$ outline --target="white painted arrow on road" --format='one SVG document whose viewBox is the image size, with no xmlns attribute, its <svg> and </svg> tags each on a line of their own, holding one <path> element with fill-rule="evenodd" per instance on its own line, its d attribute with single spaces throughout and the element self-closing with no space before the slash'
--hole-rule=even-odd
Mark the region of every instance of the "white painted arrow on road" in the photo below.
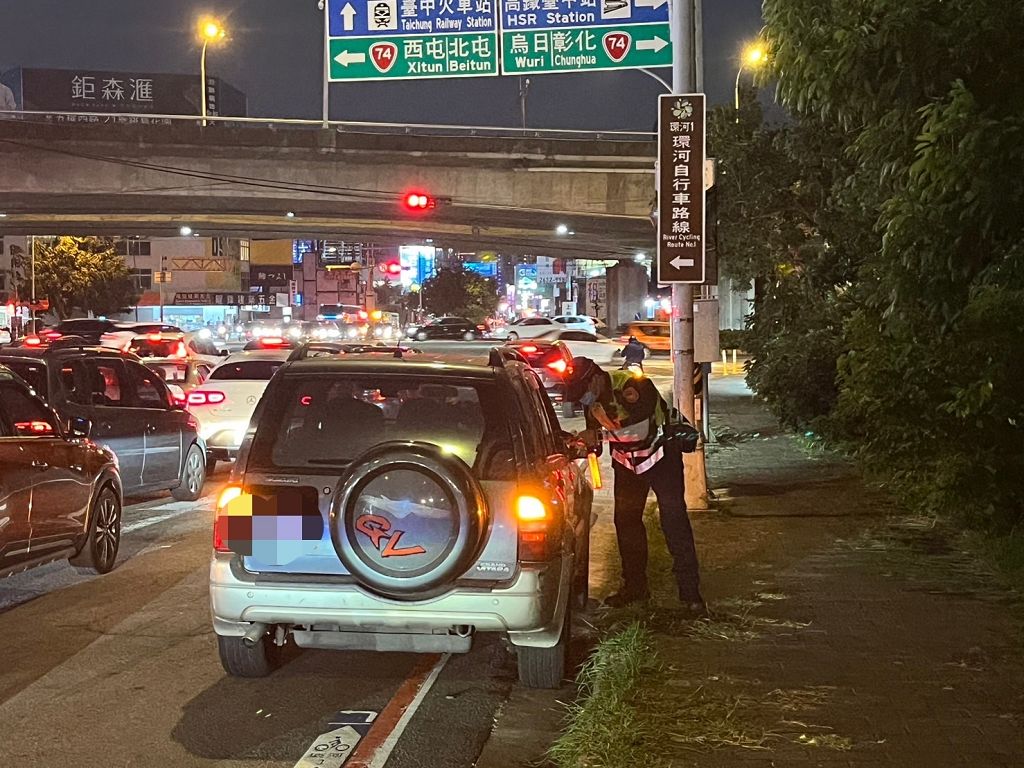
<svg viewBox="0 0 1024 768">
<path fill-rule="evenodd" d="M 354 27 L 354 19 L 357 13 L 355 9 L 350 3 L 347 3 L 341 10 L 341 14 L 343 18 L 344 31 L 352 31 Z"/>
<path fill-rule="evenodd" d="M 676 269 L 681 269 L 685 267 L 693 267 L 695 264 L 695 259 L 686 259 L 681 257 L 677 257 L 669 262 L 672 267 Z"/>
<path fill-rule="evenodd" d="M 635 5 L 638 7 L 648 7 L 654 9 L 658 9 L 663 5 L 667 4 L 668 0 L 635 0 Z"/>
<path fill-rule="evenodd" d="M 637 50 L 650 50 L 656 53 L 660 51 L 669 45 L 669 43 L 663 39 L 657 36 L 652 39 L 644 40 L 637 40 L 636 45 Z"/>
<path fill-rule="evenodd" d="M 337 63 L 344 67 L 348 67 L 350 64 L 365 63 L 366 59 L 366 54 L 361 52 L 355 53 L 344 50 L 339 53 L 334 59 Z"/>
</svg>

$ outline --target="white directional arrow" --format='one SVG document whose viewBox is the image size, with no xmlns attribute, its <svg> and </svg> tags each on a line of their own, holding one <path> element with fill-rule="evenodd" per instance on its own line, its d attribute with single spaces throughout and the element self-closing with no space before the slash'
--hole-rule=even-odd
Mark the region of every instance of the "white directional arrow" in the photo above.
<svg viewBox="0 0 1024 768">
<path fill-rule="evenodd" d="M 347 3 L 341 10 L 341 14 L 343 18 L 344 31 L 352 31 L 354 27 L 354 19 L 357 13 L 355 9 L 350 3 Z"/>
<path fill-rule="evenodd" d="M 350 64 L 365 63 L 366 59 L 366 54 L 362 52 L 355 53 L 344 50 L 334 57 L 334 60 L 343 67 L 348 67 Z"/>
<path fill-rule="evenodd" d="M 648 7 L 654 9 L 658 9 L 663 5 L 667 4 L 668 0 L 635 0 L 635 5 L 638 7 Z"/>
<path fill-rule="evenodd" d="M 636 49 L 640 51 L 646 50 L 650 50 L 656 53 L 661 51 L 670 44 L 659 36 L 655 36 L 653 39 L 637 40 L 636 45 Z"/>
<path fill-rule="evenodd" d="M 672 267 L 676 269 L 681 269 L 685 267 L 693 267 L 695 263 L 695 259 L 686 259 L 681 257 L 677 257 L 669 262 Z"/>
</svg>

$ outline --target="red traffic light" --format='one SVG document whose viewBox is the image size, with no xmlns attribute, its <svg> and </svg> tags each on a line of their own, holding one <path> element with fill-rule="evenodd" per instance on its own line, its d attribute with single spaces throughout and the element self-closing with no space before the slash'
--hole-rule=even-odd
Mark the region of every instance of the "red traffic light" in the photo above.
<svg viewBox="0 0 1024 768">
<path fill-rule="evenodd" d="M 390 261 L 385 264 L 381 265 L 381 270 L 390 276 L 395 277 L 399 276 L 402 272 L 402 265 L 397 261 Z"/>
<path fill-rule="evenodd" d="M 434 198 L 423 193 L 417 192 L 411 192 L 406 194 L 403 201 L 406 209 L 412 211 L 423 211 L 436 207 L 436 202 Z"/>
</svg>

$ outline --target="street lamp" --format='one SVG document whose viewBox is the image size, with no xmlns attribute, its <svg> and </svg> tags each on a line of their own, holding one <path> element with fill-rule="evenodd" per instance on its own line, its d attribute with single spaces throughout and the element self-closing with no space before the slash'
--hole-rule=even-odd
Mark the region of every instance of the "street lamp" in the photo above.
<svg viewBox="0 0 1024 768">
<path fill-rule="evenodd" d="M 735 83 L 735 98 L 736 122 L 739 122 L 740 99 L 739 88 L 741 75 L 744 69 L 757 69 L 765 65 L 767 61 L 767 53 L 763 45 L 759 43 L 754 43 L 746 46 L 742 53 Z"/>
<path fill-rule="evenodd" d="M 206 66 L 208 46 L 212 43 L 218 43 L 224 40 L 226 36 L 226 31 L 224 27 L 217 19 L 210 17 L 203 17 L 198 24 L 198 36 L 202 43 L 201 58 L 201 103 L 202 125 L 207 126 L 207 85 Z"/>
</svg>

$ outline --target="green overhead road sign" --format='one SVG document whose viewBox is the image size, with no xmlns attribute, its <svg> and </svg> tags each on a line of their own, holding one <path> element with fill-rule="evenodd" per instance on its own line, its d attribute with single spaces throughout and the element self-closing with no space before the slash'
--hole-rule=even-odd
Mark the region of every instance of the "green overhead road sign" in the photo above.
<svg viewBox="0 0 1024 768">
<path fill-rule="evenodd" d="M 330 41 L 331 81 L 356 80 L 444 78 L 498 75 L 498 54 L 495 34 L 460 33 L 387 37 L 335 38 Z"/>
<path fill-rule="evenodd" d="M 610 25 L 569 29 L 549 29 L 520 32 L 503 32 L 502 37 L 502 69 L 505 74 L 522 74 L 554 72 L 594 71 L 629 68 L 671 67 L 671 47 L 667 22 L 641 25 L 618 26 Z"/>
<path fill-rule="evenodd" d="M 327 0 L 330 81 L 352 81 L 468 77 L 587 71 L 671 66 L 671 48 L 668 19 L 668 0 Z"/>
<path fill-rule="evenodd" d="M 497 0 L 328 0 L 330 81 L 352 81 L 495 76 L 499 74 L 499 50 L 497 12 Z"/>
</svg>

